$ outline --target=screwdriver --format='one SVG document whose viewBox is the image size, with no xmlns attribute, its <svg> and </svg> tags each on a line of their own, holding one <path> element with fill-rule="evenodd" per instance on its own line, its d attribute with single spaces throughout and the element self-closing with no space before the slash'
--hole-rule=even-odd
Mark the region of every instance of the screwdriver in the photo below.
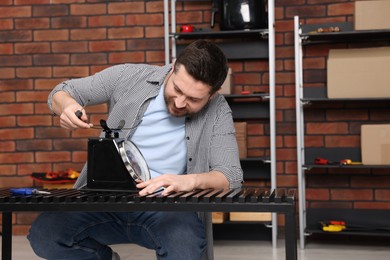
<svg viewBox="0 0 390 260">
<path fill-rule="evenodd" d="M 75 114 L 81 121 L 81 118 L 83 114 L 82 110 L 83 110 L 90 101 L 88 98 L 88 101 L 83 105 L 81 109 L 76 111 Z"/>
<path fill-rule="evenodd" d="M 41 191 L 37 189 L 33 188 L 11 188 L 10 191 L 13 195 L 25 195 L 42 194 L 51 194 L 50 192 L 46 191 Z"/>
</svg>

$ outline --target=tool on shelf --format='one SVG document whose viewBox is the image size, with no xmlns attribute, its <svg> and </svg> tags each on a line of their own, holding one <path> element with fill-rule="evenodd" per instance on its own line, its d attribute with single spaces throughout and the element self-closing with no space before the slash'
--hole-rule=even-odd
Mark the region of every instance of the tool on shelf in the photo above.
<svg viewBox="0 0 390 260">
<path fill-rule="evenodd" d="M 326 232 L 340 232 L 346 229 L 346 222 L 344 221 L 340 221 L 333 220 L 329 221 L 324 221 L 319 223 L 322 225 L 322 230 Z"/>
<path fill-rule="evenodd" d="M 309 34 L 324 33 L 336 32 L 340 32 L 341 31 L 340 27 L 336 26 L 332 26 L 328 27 L 320 27 L 318 28 L 314 31 L 309 32 Z"/>
<path fill-rule="evenodd" d="M 355 223 L 348 223 L 347 221 L 335 220 L 332 220 L 328 221 L 321 221 L 320 223 L 322 231 L 327 232 L 333 232 L 352 231 L 356 232 L 367 231 L 389 231 L 390 227 L 388 226 L 373 226 L 363 225 Z"/>
<path fill-rule="evenodd" d="M 343 159 L 339 161 L 331 161 L 325 158 L 320 157 L 316 157 L 314 160 L 314 164 L 319 165 L 354 165 L 362 165 L 362 162 L 359 162 L 353 161 L 350 159 Z"/>
</svg>

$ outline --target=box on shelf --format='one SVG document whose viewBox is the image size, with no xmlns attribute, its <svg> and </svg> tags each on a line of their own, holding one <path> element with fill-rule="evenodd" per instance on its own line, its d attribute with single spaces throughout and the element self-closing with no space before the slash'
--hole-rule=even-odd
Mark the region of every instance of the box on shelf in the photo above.
<svg viewBox="0 0 390 260">
<path fill-rule="evenodd" d="M 230 221 L 261 221 L 263 222 L 272 220 L 272 217 L 271 213 L 267 212 L 230 212 Z"/>
<path fill-rule="evenodd" d="M 224 82 L 219 91 L 220 94 L 228 95 L 231 94 L 232 86 L 232 71 L 229 67 L 227 76 Z"/>
<path fill-rule="evenodd" d="M 236 137 L 238 145 L 239 151 L 239 155 L 240 159 L 246 158 L 247 156 L 247 123 L 245 122 L 235 122 L 234 124 L 236 131 Z"/>
<path fill-rule="evenodd" d="M 390 124 L 380 124 L 376 125 L 361 125 L 361 143 L 362 163 L 365 165 L 390 165 Z"/>
<path fill-rule="evenodd" d="M 354 16 L 355 23 L 355 30 L 371 30 L 390 29 L 390 21 L 389 17 L 390 9 L 390 0 L 380 0 L 376 1 L 355 1 L 355 18 Z"/>
<path fill-rule="evenodd" d="M 328 98 L 381 98 L 390 97 L 390 74 L 388 70 L 390 66 L 390 47 L 378 47 L 376 48 L 344 49 L 330 49 L 329 54 L 327 68 L 327 90 Z"/>
<path fill-rule="evenodd" d="M 217 224 L 223 223 L 228 220 L 229 214 L 224 212 L 212 212 L 212 223 Z"/>
</svg>

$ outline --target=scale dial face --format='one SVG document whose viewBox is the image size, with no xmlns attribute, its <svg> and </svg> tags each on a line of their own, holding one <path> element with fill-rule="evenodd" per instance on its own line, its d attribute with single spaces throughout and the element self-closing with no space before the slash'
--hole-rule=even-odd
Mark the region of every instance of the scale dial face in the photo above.
<svg viewBox="0 0 390 260">
<path fill-rule="evenodd" d="M 129 141 L 122 141 L 118 143 L 118 149 L 126 168 L 131 176 L 135 180 L 146 181 L 151 178 L 149 168 L 142 154 L 138 148 L 133 142 Z"/>
</svg>

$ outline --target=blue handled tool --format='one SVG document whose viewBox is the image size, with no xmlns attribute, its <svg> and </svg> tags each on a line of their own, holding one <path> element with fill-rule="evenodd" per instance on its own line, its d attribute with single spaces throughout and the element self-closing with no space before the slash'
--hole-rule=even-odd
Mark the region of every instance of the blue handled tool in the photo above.
<svg viewBox="0 0 390 260">
<path fill-rule="evenodd" d="M 13 195 L 25 195 L 42 194 L 50 194 L 50 192 L 45 191 L 41 191 L 37 189 L 33 188 L 11 188 L 10 191 Z"/>
</svg>

